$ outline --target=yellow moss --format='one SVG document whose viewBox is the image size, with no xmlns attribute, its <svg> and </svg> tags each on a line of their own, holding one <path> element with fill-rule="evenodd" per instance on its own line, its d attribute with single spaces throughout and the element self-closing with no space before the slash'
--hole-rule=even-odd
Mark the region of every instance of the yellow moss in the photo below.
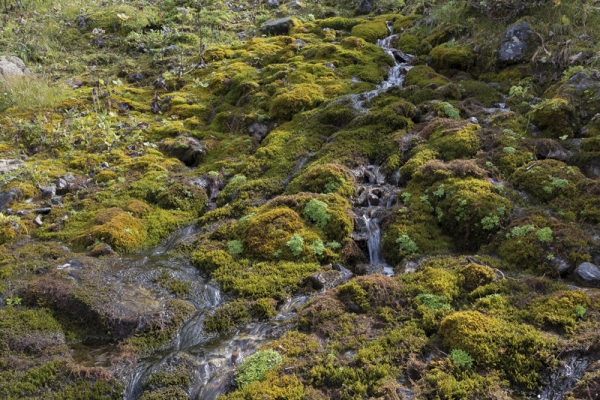
<svg viewBox="0 0 600 400">
<path fill-rule="evenodd" d="M 141 248 L 143 242 L 146 236 L 146 229 L 142 221 L 119 209 L 107 209 L 99 213 L 95 221 L 96 225 L 89 230 L 89 236 L 94 239 L 107 243 L 117 251 L 130 252 Z"/>
<path fill-rule="evenodd" d="M 373 21 L 368 21 L 361 24 L 357 25 L 352 28 L 351 35 L 357 37 L 361 38 L 368 42 L 374 43 L 378 39 L 383 39 L 389 35 L 389 31 L 386 24 L 384 20 L 377 20 Z"/>
<path fill-rule="evenodd" d="M 450 82 L 448 79 L 443 76 L 436 73 L 432 68 L 425 65 L 417 65 L 407 72 L 404 82 L 405 86 L 415 85 L 421 87 L 421 88 L 428 85 L 433 84 L 437 86 L 442 86 Z"/>
<path fill-rule="evenodd" d="M 295 114 L 299 112 L 309 110 L 317 106 L 325 100 L 322 87 L 314 84 L 300 84 L 274 97 L 271 105 L 270 110 L 274 117 L 280 119 L 290 119 Z"/>
<path fill-rule="evenodd" d="M 437 69 L 456 69 L 465 71 L 469 69 L 474 63 L 475 54 L 470 46 L 466 46 L 455 44 L 452 45 L 448 42 L 434 48 L 430 53 L 430 55 Z"/>
</svg>

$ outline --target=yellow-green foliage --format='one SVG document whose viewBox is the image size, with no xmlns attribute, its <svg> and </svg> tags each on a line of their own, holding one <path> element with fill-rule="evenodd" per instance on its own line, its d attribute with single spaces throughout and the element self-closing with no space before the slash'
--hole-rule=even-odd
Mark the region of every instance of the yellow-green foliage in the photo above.
<svg viewBox="0 0 600 400">
<path fill-rule="evenodd" d="M 577 125 L 574 107 L 567 100 L 560 98 L 553 98 L 545 101 L 535 106 L 533 110 L 528 114 L 534 124 L 541 128 L 547 137 L 558 138 L 564 136 L 572 137 L 575 133 Z"/>
<path fill-rule="evenodd" d="M 496 272 L 489 267 L 480 264 L 474 263 L 470 263 L 460 271 L 464 278 L 464 286 L 466 290 L 471 291 L 477 288 L 477 287 L 486 285 L 490 283 L 495 280 L 496 276 Z"/>
<path fill-rule="evenodd" d="M 476 311 L 461 311 L 446 317 L 441 323 L 439 332 L 447 350 L 460 349 L 465 351 L 473 357 L 477 366 L 498 370 L 504 376 L 517 385 L 531 389 L 538 387 L 541 378 L 540 371 L 549 364 L 549 351 L 553 345 L 531 326 L 507 321 L 493 317 L 488 317 Z"/>
<path fill-rule="evenodd" d="M 413 150 L 410 154 L 410 158 L 406 162 L 400 169 L 401 176 L 404 181 L 409 181 L 412 177 L 413 173 L 420 167 L 424 165 L 429 161 L 439 159 L 440 156 L 438 152 L 429 146 L 419 146 Z"/>
<path fill-rule="evenodd" d="M 107 243 L 117 251 L 130 252 L 141 248 L 143 242 L 146 236 L 146 229 L 142 221 L 126 212 L 120 209 L 113 208 L 101 211 L 96 217 L 94 221 L 95 225 L 90 229 L 88 234 L 94 239 Z"/>
<path fill-rule="evenodd" d="M 10 242 L 16 238 L 18 231 L 17 232 L 18 224 L 7 217 L 6 217 L 0 212 L 0 245 Z"/>
<path fill-rule="evenodd" d="M 402 51 L 407 54 L 417 55 L 419 51 L 420 44 L 420 40 L 416 36 L 409 33 L 404 33 L 399 38 L 396 43 L 396 47 Z"/>
<path fill-rule="evenodd" d="M 459 297 L 464 279 L 459 272 L 460 260 L 456 258 L 444 256 L 445 257 L 434 257 L 424 260 L 422 268 L 417 273 L 403 275 L 402 280 L 407 290 L 415 296 L 421 293 L 428 293 L 437 296 L 442 296 L 450 303 Z"/>
<path fill-rule="evenodd" d="M 530 194 L 538 200 L 544 202 L 549 202 L 559 197 L 570 198 L 575 198 L 580 194 L 577 185 L 585 178 L 577 167 L 568 166 L 562 161 L 548 159 L 534 162 L 523 166 L 517 169 L 512 177 L 512 182 L 517 188 L 525 191 Z"/>
<path fill-rule="evenodd" d="M 424 378 L 426 384 L 422 393 L 442 399 L 463 399 L 467 400 L 488 399 L 504 400 L 508 398 L 505 393 L 505 389 L 502 381 L 496 376 L 482 376 L 472 371 L 447 371 L 443 368 L 434 367 Z"/>
<path fill-rule="evenodd" d="M 437 128 L 429 137 L 427 146 L 438 151 L 441 159 L 448 161 L 461 158 L 469 158 L 475 155 L 480 146 L 478 135 L 477 135 L 481 128 L 478 124 L 467 124 L 461 127 L 446 128 L 442 121 Z"/>
<path fill-rule="evenodd" d="M 250 315 L 246 306 L 243 301 L 236 300 L 226 304 L 215 311 L 213 314 L 206 317 L 204 328 L 207 332 L 226 332 L 231 330 L 241 323 L 250 320 Z"/>
<path fill-rule="evenodd" d="M 323 29 L 324 28 L 328 28 L 338 30 L 344 30 L 349 31 L 355 26 L 361 22 L 359 19 L 346 18 L 340 17 L 332 17 L 319 21 L 319 27 Z"/>
<path fill-rule="evenodd" d="M 590 305 L 590 299 L 587 293 L 579 290 L 556 293 L 536 299 L 530 304 L 524 312 L 525 320 L 530 321 L 538 327 L 548 329 L 557 328 L 561 328 L 572 335 L 577 327 L 578 323 L 582 316 L 578 315 L 578 306 L 583 308 L 583 313 Z"/>
<path fill-rule="evenodd" d="M 250 219 L 242 237 L 244 248 L 244 253 L 260 259 L 272 259 L 275 252 L 286 247 L 286 242 L 296 233 L 300 232 L 304 227 L 301 217 L 294 211 L 288 208 L 276 208 L 254 217 Z"/>
<path fill-rule="evenodd" d="M 370 21 L 364 22 L 353 27 L 350 35 L 361 38 L 369 42 L 374 43 L 376 40 L 385 38 L 389 35 L 389 31 L 386 24 L 384 20 L 378 19 L 380 20 Z"/>
<path fill-rule="evenodd" d="M 432 68 L 425 65 L 418 65 L 414 67 L 406 74 L 404 82 L 405 86 L 415 85 L 421 87 L 421 88 L 428 85 L 433 84 L 436 86 L 442 86 L 450 82 L 448 79 L 443 76 L 436 73 Z"/>
<path fill-rule="evenodd" d="M 66 99 L 68 95 L 66 90 L 61 84 L 51 84 L 44 79 L 35 77 L 26 77 L 22 78 L 0 79 L 0 112 L 7 110 L 9 108 L 13 108 L 20 111 L 45 108 L 55 106 Z"/>
<path fill-rule="evenodd" d="M 87 19 L 89 22 L 88 29 L 99 28 L 109 31 L 122 34 L 126 34 L 132 31 L 138 31 L 146 27 L 155 22 L 160 18 L 157 14 L 155 7 L 145 7 L 141 6 L 135 8 L 129 5 L 124 4 L 113 8 L 108 12 L 104 9 L 100 8 L 92 12 Z"/>
<path fill-rule="evenodd" d="M 309 110 L 317 106 L 325 100 L 323 90 L 320 86 L 313 84 L 300 84 L 295 86 L 290 90 L 288 89 L 275 97 L 272 102 L 270 110 L 274 117 L 280 119 L 290 119 L 295 114 L 299 112 Z"/>
<path fill-rule="evenodd" d="M 223 400 L 233 400 L 268 399 L 302 400 L 306 398 L 306 393 L 303 384 L 294 374 L 279 376 L 277 368 L 266 373 L 262 380 L 245 385 L 233 392 L 222 397 Z"/>
<path fill-rule="evenodd" d="M 354 191 L 353 183 L 354 179 L 348 169 L 338 164 L 326 164 L 322 165 L 318 165 L 310 169 L 306 174 L 295 179 L 290 185 L 289 191 L 294 191 L 294 187 L 299 185 L 299 190 L 317 193 L 336 193 L 346 197 L 350 197 Z"/>
<path fill-rule="evenodd" d="M 460 45 L 453 42 L 448 42 L 431 49 L 430 56 L 437 69 L 449 69 L 468 70 L 474 63 L 475 55 L 470 45 Z"/>
</svg>

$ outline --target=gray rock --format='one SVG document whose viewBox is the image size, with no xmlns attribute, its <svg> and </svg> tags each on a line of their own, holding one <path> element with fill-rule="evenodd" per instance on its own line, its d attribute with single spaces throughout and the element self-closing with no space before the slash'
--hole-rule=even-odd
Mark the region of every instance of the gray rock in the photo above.
<svg viewBox="0 0 600 400">
<path fill-rule="evenodd" d="M 594 287 L 600 287 L 600 269 L 596 265 L 589 262 L 584 262 L 577 267 L 574 273 L 574 277 L 577 282 L 585 286 Z"/>
<path fill-rule="evenodd" d="M 179 136 L 171 140 L 165 140 L 159 143 L 159 148 L 162 152 L 178 159 L 188 166 L 197 166 L 202 159 L 205 153 L 201 142 L 195 138 L 184 136 Z"/>
<path fill-rule="evenodd" d="M 262 24 L 260 29 L 263 34 L 272 35 L 284 35 L 288 34 L 290 29 L 293 25 L 293 19 L 290 17 L 285 17 L 279 19 L 268 21 Z"/>
<path fill-rule="evenodd" d="M 42 219 L 41 215 L 38 215 L 33 221 L 34 224 L 40 227 L 43 225 Z"/>
<path fill-rule="evenodd" d="M 371 13 L 373 5 L 372 4 L 371 0 L 361 0 L 358 6 L 357 11 L 358 14 L 367 14 Z"/>
<path fill-rule="evenodd" d="M 401 396 L 401 399 L 404 400 L 411 400 L 415 398 L 414 392 L 406 388 L 396 388 L 396 393 Z"/>
<path fill-rule="evenodd" d="M 45 186 L 38 185 L 38 190 L 39 188 L 42 192 L 42 197 L 45 198 L 50 198 L 55 197 L 56 193 L 56 187 L 55 185 Z"/>
<path fill-rule="evenodd" d="M 2 212 L 6 211 L 11 204 L 15 201 L 17 197 L 17 193 L 13 190 L 8 190 L 8 191 L 0 193 L 0 212 Z"/>
<path fill-rule="evenodd" d="M 313 289 L 318 290 L 327 290 L 337 286 L 345 282 L 343 275 L 338 271 L 334 270 L 331 270 L 313 274 L 307 277 L 305 281 L 306 283 L 311 285 Z"/>
<path fill-rule="evenodd" d="M 299 48 L 305 47 L 307 44 L 306 42 L 300 39 L 296 39 L 290 44 Z"/>
<path fill-rule="evenodd" d="M 304 7 L 304 6 L 301 2 L 297 1 L 290 1 L 285 4 L 287 8 L 300 9 Z"/>
<path fill-rule="evenodd" d="M 260 142 L 261 141 L 268 135 L 272 128 L 269 124 L 260 122 L 256 122 L 248 126 L 248 133 L 255 138 Z"/>
<path fill-rule="evenodd" d="M 131 74 L 129 74 L 126 78 L 128 83 L 136 83 L 142 81 L 144 78 L 145 80 L 145 75 L 141 72 L 135 72 Z"/>
<path fill-rule="evenodd" d="M 268 0 L 267 4 L 269 8 L 278 8 L 280 5 L 279 0 Z"/>
<path fill-rule="evenodd" d="M 23 161 L 16 159 L 0 159 L 0 174 L 7 173 L 12 171 L 17 170 L 25 165 Z"/>
<path fill-rule="evenodd" d="M 332 268 L 337 271 L 341 273 L 345 280 L 348 280 L 352 278 L 353 274 L 350 270 L 346 268 L 341 265 L 336 263 L 332 265 Z"/>
<path fill-rule="evenodd" d="M 332 10 L 328 10 L 324 13 L 324 17 L 326 18 L 330 18 L 334 17 L 339 16 L 339 11 L 331 9 Z"/>
<path fill-rule="evenodd" d="M 34 75 L 26 66 L 24 62 L 20 58 L 13 56 L 0 56 L 0 80 L 30 76 Z"/>
<path fill-rule="evenodd" d="M 554 257 L 551 261 L 551 263 L 555 271 L 560 275 L 565 273 L 569 270 L 570 266 L 563 258 L 559 257 Z"/>
<path fill-rule="evenodd" d="M 499 61 L 505 65 L 519 63 L 526 60 L 528 52 L 530 49 L 531 41 L 535 39 L 534 34 L 527 22 L 522 22 L 513 25 L 507 29 L 503 37 L 500 48 L 498 52 Z"/>
<path fill-rule="evenodd" d="M 52 210 L 52 208 L 50 207 L 41 207 L 43 208 L 38 208 L 33 211 L 37 214 L 44 215 L 45 215 L 49 214 Z"/>
</svg>

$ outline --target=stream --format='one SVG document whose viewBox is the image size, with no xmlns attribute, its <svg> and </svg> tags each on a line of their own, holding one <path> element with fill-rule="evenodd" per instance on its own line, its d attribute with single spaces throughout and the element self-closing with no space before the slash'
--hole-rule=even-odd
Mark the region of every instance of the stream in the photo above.
<svg viewBox="0 0 600 400">
<path fill-rule="evenodd" d="M 180 328 L 167 347 L 150 355 L 137 359 L 134 363 L 112 367 L 115 375 L 123 377 L 126 383 L 123 400 L 138 400 L 144 392 L 147 379 L 156 372 L 182 365 L 189 373 L 191 383 L 186 394 L 191 399 L 213 400 L 228 389 L 235 369 L 241 360 L 252 354 L 265 343 L 280 336 L 285 330 L 284 326 L 302 305 L 309 300 L 310 296 L 296 296 L 289 299 L 279 308 L 278 315 L 269 321 L 248 323 L 235 333 L 222 335 L 206 333 L 203 328 L 205 317 L 225 302 L 218 286 L 201 275 L 188 259 L 171 255 L 169 251 L 173 249 L 180 243 L 190 240 L 201 231 L 192 226 L 178 230 L 159 246 L 136 254 L 123 257 L 120 269 L 115 272 L 117 278 L 128 284 L 133 284 L 143 287 L 153 287 L 158 270 L 166 270 L 177 280 L 190 283 L 190 295 L 186 298 L 197 310 Z M 358 223 L 358 234 L 366 243 L 372 269 L 369 273 L 384 273 L 389 276 L 393 275 L 393 269 L 386 264 L 381 254 L 381 235 L 379 221 L 388 208 L 397 202 L 396 185 L 389 185 L 377 166 L 366 166 L 354 172 L 359 182 L 358 196 L 354 204 L 354 210 Z M 410 61 L 413 57 L 391 47 L 396 34 L 376 42 L 394 61 L 387 79 L 374 90 L 351 96 L 353 106 L 362 112 L 365 103 L 391 87 L 401 86 Z M 116 353 L 114 344 L 80 344 L 73 347 L 74 356 L 82 365 L 110 367 L 111 355 Z M 309 153 L 286 180 L 286 185 L 298 173 L 310 157 Z M 209 193 L 211 200 L 216 198 L 215 193 Z"/>
</svg>

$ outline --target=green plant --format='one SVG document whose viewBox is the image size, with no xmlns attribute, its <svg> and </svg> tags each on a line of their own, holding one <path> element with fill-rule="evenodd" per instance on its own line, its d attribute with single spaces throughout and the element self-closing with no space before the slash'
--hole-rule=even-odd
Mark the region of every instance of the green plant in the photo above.
<svg viewBox="0 0 600 400">
<path fill-rule="evenodd" d="M 514 238 L 518 237 L 522 237 L 535 230 L 535 226 L 533 225 L 523 225 L 525 226 L 517 227 L 513 227 L 510 233 L 506 234 L 507 238 L 511 238 L 510 237 Z"/>
<path fill-rule="evenodd" d="M 238 369 L 236 380 L 238 386 L 242 387 L 256 381 L 261 381 L 266 372 L 279 365 L 283 362 L 281 355 L 277 352 L 273 350 L 260 350 L 251 356 L 244 360 L 243 360 Z"/>
<path fill-rule="evenodd" d="M 339 242 L 335 241 L 331 241 L 326 244 L 326 248 L 327 247 L 333 250 L 338 250 L 342 248 L 342 246 Z"/>
<path fill-rule="evenodd" d="M 453 119 L 460 119 L 460 114 L 450 103 L 446 102 L 442 102 L 441 104 L 447 117 Z"/>
<path fill-rule="evenodd" d="M 16 296 L 11 296 L 13 297 L 9 297 L 6 299 L 6 303 L 8 306 L 19 305 L 21 304 L 22 299 Z"/>
<path fill-rule="evenodd" d="M 321 228 L 325 227 L 331 216 L 327 211 L 328 205 L 322 201 L 315 199 L 311 199 L 306 205 L 304 210 L 304 214 L 312 221 L 316 223 Z"/>
<path fill-rule="evenodd" d="M 446 296 L 439 296 L 428 293 L 422 293 L 416 296 L 416 300 L 428 308 L 436 310 L 449 309 L 452 307 L 448 304 Z"/>
<path fill-rule="evenodd" d="M 325 249 L 325 247 L 321 239 L 317 239 L 319 240 L 314 241 L 309 247 L 312 252 L 317 255 L 322 255 Z"/>
<path fill-rule="evenodd" d="M 553 239 L 552 233 L 552 229 L 548 227 L 546 227 L 536 231 L 536 236 L 538 240 L 544 243 L 552 243 Z"/>
<path fill-rule="evenodd" d="M 240 255 L 243 253 L 243 245 L 241 241 L 239 240 L 232 240 L 227 242 L 227 246 L 230 253 L 235 256 Z"/>
<path fill-rule="evenodd" d="M 583 319 L 587 312 L 587 310 L 584 306 L 580 305 L 577 305 L 575 311 L 578 318 Z"/>
<path fill-rule="evenodd" d="M 419 249 L 416 243 L 406 234 L 402 234 L 396 239 L 396 243 L 400 246 L 399 247 L 400 252 L 405 253 L 412 254 L 416 253 L 420 250 Z"/>
<path fill-rule="evenodd" d="M 452 363 L 459 368 L 472 368 L 474 360 L 468 353 L 462 350 L 458 349 L 453 349 L 448 356 Z"/>
<path fill-rule="evenodd" d="M 286 245 L 291 249 L 293 255 L 297 257 L 298 256 L 302 253 L 303 248 L 304 244 L 304 239 L 299 234 L 295 234 L 287 241 Z"/>
</svg>

